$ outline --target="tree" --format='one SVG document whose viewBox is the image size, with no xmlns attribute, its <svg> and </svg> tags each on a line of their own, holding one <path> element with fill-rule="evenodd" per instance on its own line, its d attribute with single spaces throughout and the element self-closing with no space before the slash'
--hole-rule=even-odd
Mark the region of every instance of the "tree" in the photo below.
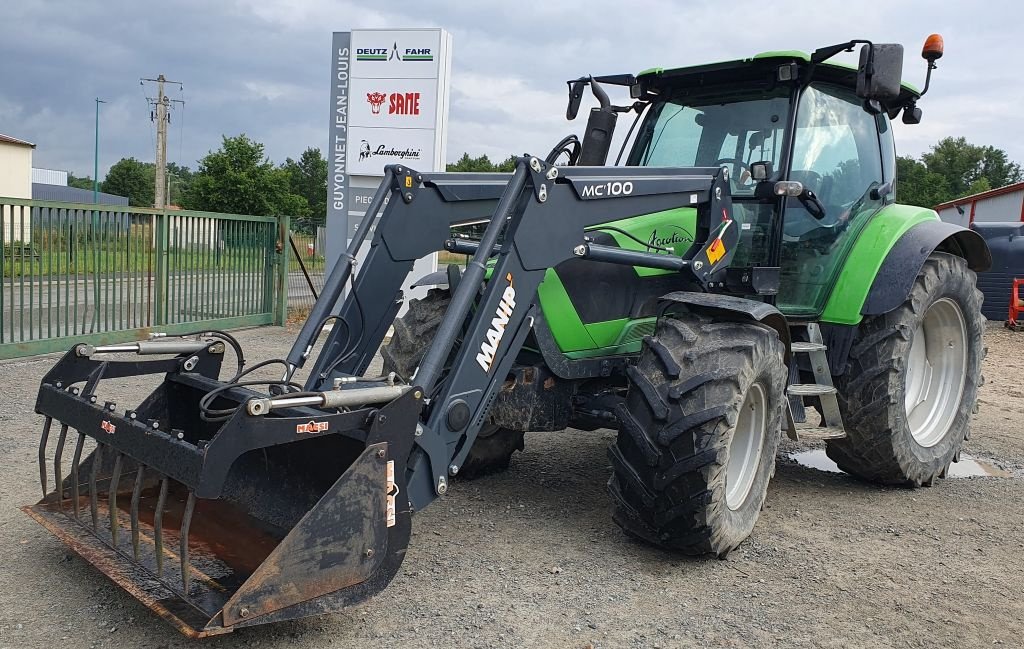
<svg viewBox="0 0 1024 649">
<path fill-rule="evenodd" d="M 928 207 L 932 207 L 949 199 L 952 195 L 946 178 L 940 174 L 934 172 L 930 172 L 925 164 L 913 158 L 900 156 L 897 160 L 896 179 L 897 177 L 896 196 L 900 203 Z"/>
<path fill-rule="evenodd" d="M 191 184 L 193 173 L 188 166 L 180 166 L 172 161 L 167 164 L 167 174 L 169 189 L 167 200 L 168 204 L 175 205 L 181 205 L 182 198 L 187 191 Z M 146 163 L 154 168 L 154 176 L 155 174 L 155 165 L 151 163 Z"/>
<path fill-rule="evenodd" d="M 922 154 L 921 159 L 929 172 L 938 174 L 943 177 L 948 185 L 950 195 L 947 200 L 964 196 L 983 186 L 980 182 L 983 178 L 989 188 L 998 188 L 1022 179 L 1022 171 L 1019 164 L 1009 161 L 1005 151 L 991 146 L 981 146 L 968 143 L 965 137 L 946 137 L 933 146 L 930 152 Z"/>
<path fill-rule="evenodd" d="M 276 168 L 264 154 L 264 145 L 242 134 L 235 137 L 223 136 L 222 147 L 216 151 L 212 151 L 200 161 L 197 171 L 193 174 L 189 188 L 182 198 L 182 206 L 188 209 L 230 213 L 260 215 L 288 215 L 303 217 L 308 215 L 309 207 L 304 197 L 291 193 L 289 173 L 281 169 Z"/>
<path fill-rule="evenodd" d="M 447 163 L 446 170 L 450 172 L 512 172 L 515 168 L 515 156 L 510 156 L 502 162 L 497 164 L 492 163 L 486 154 L 476 158 L 471 158 L 468 153 L 464 153 L 462 157 L 455 163 Z"/>
<path fill-rule="evenodd" d="M 93 190 L 93 179 L 89 176 L 80 177 L 76 176 L 71 172 L 69 170 L 68 175 L 67 186 L 83 189 Z"/>
<path fill-rule="evenodd" d="M 110 168 L 100 188 L 103 192 L 128 197 L 130 206 L 150 207 L 154 205 L 155 183 L 155 171 L 153 163 L 144 163 L 130 157 L 121 159 Z"/>
<path fill-rule="evenodd" d="M 309 147 L 302 154 L 297 162 L 288 157 L 281 167 L 288 175 L 291 193 L 302 197 L 307 201 L 308 213 L 306 217 L 297 220 L 295 227 L 299 230 L 312 233 L 317 226 L 322 226 L 326 223 L 328 165 L 319 148 Z"/>
</svg>

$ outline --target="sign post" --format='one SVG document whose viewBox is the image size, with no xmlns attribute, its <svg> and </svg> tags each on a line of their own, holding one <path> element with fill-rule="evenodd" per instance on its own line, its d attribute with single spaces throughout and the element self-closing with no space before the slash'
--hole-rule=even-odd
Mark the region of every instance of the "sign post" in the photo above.
<svg viewBox="0 0 1024 649">
<path fill-rule="evenodd" d="M 343 252 L 358 226 L 388 164 L 403 164 L 422 172 L 444 171 L 445 167 L 452 45 L 451 35 L 441 28 L 427 29 L 369 30 L 335 33 L 332 44 L 331 164 L 327 236 L 329 264 Z M 416 262 L 412 275 L 417 278 L 437 269 L 435 254 Z M 407 292 L 407 298 L 425 294 L 425 288 Z"/>
</svg>

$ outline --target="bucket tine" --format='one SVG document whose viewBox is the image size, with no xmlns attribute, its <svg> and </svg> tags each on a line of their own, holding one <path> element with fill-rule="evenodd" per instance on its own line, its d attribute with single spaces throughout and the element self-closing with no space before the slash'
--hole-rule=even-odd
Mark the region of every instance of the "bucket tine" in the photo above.
<svg viewBox="0 0 1024 649">
<path fill-rule="evenodd" d="M 90 507 L 92 522 L 94 530 L 98 531 L 99 526 L 98 515 L 98 501 L 97 482 L 100 465 L 101 464 L 102 450 L 103 444 L 97 443 L 92 458 L 92 462 L 89 480 Z"/>
<path fill-rule="evenodd" d="M 168 479 L 165 477 L 161 477 L 159 492 L 154 515 L 154 547 L 156 559 L 157 576 L 162 578 L 163 570 L 163 548 L 162 525 L 163 514 L 168 490 Z"/>
<path fill-rule="evenodd" d="M 52 421 L 52 417 L 46 416 L 44 424 L 39 449 L 39 463 L 40 479 L 44 499 L 47 492 L 46 452 L 46 449 Z"/>
<path fill-rule="evenodd" d="M 63 480 L 62 471 L 62 457 L 68 429 L 68 425 L 62 423 L 54 459 L 55 490 L 57 497 L 58 509 L 63 510 L 63 488 L 62 484 Z"/>
<path fill-rule="evenodd" d="M 117 497 L 118 487 L 122 466 L 123 454 L 117 452 L 110 481 L 108 505 L 111 535 L 114 548 L 118 548 L 119 532 L 119 521 L 117 511 Z"/>
<path fill-rule="evenodd" d="M 85 438 L 84 433 L 78 433 L 78 437 L 73 457 L 71 468 L 71 492 L 73 512 L 75 519 L 79 519 L 79 466 Z"/>
<path fill-rule="evenodd" d="M 194 492 L 190 491 L 189 492 L 182 518 L 180 530 L 180 551 L 181 571 L 183 586 L 183 590 L 186 595 L 189 593 L 190 581 L 189 549 L 188 544 L 189 528 L 195 505 L 195 497 Z"/>
<path fill-rule="evenodd" d="M 137 562 L 139 559 L 139 506 L 144 476 L 144 466 L 140 463 L 137 470 L 132 496 L 130 511 L 131 537 L 134 557 Z"/>
</svg>

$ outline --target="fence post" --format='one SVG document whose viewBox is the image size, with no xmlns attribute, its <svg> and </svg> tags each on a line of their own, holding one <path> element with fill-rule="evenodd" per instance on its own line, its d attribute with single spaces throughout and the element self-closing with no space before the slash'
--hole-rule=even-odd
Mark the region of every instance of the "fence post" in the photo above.
<svg viewBox="0 0 1024 649">
<path fill-rule="evenodd" d="M 278 218 L 278 239 L 275 247 L 276 281 L 276 299 L 274 311 L 274 324 L 278 326 L 284 326 L 287 318 L 288 295 L 289 247 L 287 243 L 290 230 L 290 216 L 281 214 Z"/>
<path fill-rule="evenodd" d="M 167 307 L 168 293 L 167 289 L 168 277 L 167 257 L 168 251 L 168 218 L 166 210 L 152 216 L 155 220 L 155 246 L 156 268 L 154 280 L 154 326 L 161 326 L 167 324 Z"/>
</svg>

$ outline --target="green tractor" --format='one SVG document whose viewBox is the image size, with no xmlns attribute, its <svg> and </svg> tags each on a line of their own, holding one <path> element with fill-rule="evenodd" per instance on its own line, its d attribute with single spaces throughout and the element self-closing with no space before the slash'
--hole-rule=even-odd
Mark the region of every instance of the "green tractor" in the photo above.
<svg viewBox="0 0 1024 649">
<path fill-rule="evenodd" d="M 918 124 L 920 91 L 900 81 L 902 46 L 865 44 L 859 69 L 824 62 L 859 41 L 813 52 L 769 52 L 738 61 L 570 82 L 569 119 L 575 117 L 586 84 L 602 105 L 593 109 L 585 142 L 569 136 L 548 157 L 575 165 L 604 165 L 617 113 L 636 112 L 635 135 L 622 144 L 628 166 L 726 169 L 738 246 L 728 268 L 707 288 L 717 294 L 751 296 L 777 307 L 784 318 L 753 315 L 754 303 L 735 310 L 707 295 L 671 298 L 681 288 L 678 269 L 571 260 L 546 270 L 536 298 L 548 331 L 537 328 L 518 356 L 458 474 L 469 478 L 507 467 L 513 453 L 524 448 L 524 431 L 618 428 L 618 439 L 608 452 L 615 471 L 609 483 L 617 523 L 632 535 L 683 552 L 726 554 L 749 535 L 764 502 L 782 429 L 792 436 L 827 440 L 826 453 L 846 472 L 882 484 L 929 485 L 959 459 L 980 380 L 983 322 L 974 271 L 987 270 L 991 260 L 983 240 L 973 232 L 941 222 L 933 210 L 897 204 L 892 118 Z M 684 206 L 587 227 L 586 242 L 621 250 L 682 256 L 698 240 L 697 208 Z M 450 304 L 444 271 L 419 283 L 443 282 L 396 321 L 393 339 L 382 348 L 386 369 L 410 380 Z M 635 104 L 612 107 L 600 83 L 628 85 Z M 556 355 L 575 365 L 609 369 L 576 377 L 547 361 Z M 933 35 L 923 51 L 930 73 L 941 54 L 941 39 Z M 818 425 L 805 422 L 805 404 L 818 410 Z M 635 359 L 619 373 L 610 368 L 623 356 Z M 613 184 L 604 186 L 610 197 L 630 195 Z M 471 251 L 454 239 L 448 249 Z"/>
<path fill-rule="evenodd" d="M 339 258 L 289 354 L 245 368 L 242 347 L 226 332 L 109 346 L 75 345 L 44 378 L 35 407 L 45 420 L 39 451 L 43 500 L 24 511 L 183 632 L 197 636 L 339 610 L 380 592 L 398 572 L 410 539 L 413 513 L 449 491 L 449 481 L 505 468 L 529 431 L 616 429 L 609 486 L 617 523 L 629 534 L 674 551 L 725 556 L 751 533 L 765 500 L 782 434 L 826 440 L 828 455 L 850 474 L 883 484 L 929 485 L 958 459 L 981 379 L 983 319 L 974 275 L 992 263 L 985 241 L 971 231 L 940 221 L 933 210 L 897 204 L 892 119 L 918 123 L 921 92 L 901 82 L 903 47 L 857 40 L 806 53 L 777 51 L 725 63 L 569 81 L 568 118 L 575 118 L 587 87 L 597 99 L 582 139 L 569 135 L 545 158 L 521 156 L 512 174 L 423 173 L 391 164 L 345 254 Z M 442 249 L 472 258 L 414 282 L 431 289 L 399 318 L 407 278 L 416 260 Z M 162 374 L 162 384 L 136 408 L 119 411 L 113 382 L 147 374 Z M 636 113 L 616 166 L 606 166 L 618 115 Z M 294 382 L 328 321 L 334 322 L 303 384 Z M 929 77 L 943 49 L 937 35 L 924 45 Z M 272 363 L 285 367 L 281 380 L 256 379 L 251 372 Z M 218 378 L 228 346 L 240 361 L 231 379 Z M 613 106 L 604 87 L 626 87 L 631 103 Z M 861 45 L 856 68 L 827 62 Z M 384 376 L 366 375 L 379 349 L 384 359 Z M 49 455 L 54 420 L 60 425 L 55 454 Z M 125 352 L 157 358 L 117 360 Z"/>
</svg>

